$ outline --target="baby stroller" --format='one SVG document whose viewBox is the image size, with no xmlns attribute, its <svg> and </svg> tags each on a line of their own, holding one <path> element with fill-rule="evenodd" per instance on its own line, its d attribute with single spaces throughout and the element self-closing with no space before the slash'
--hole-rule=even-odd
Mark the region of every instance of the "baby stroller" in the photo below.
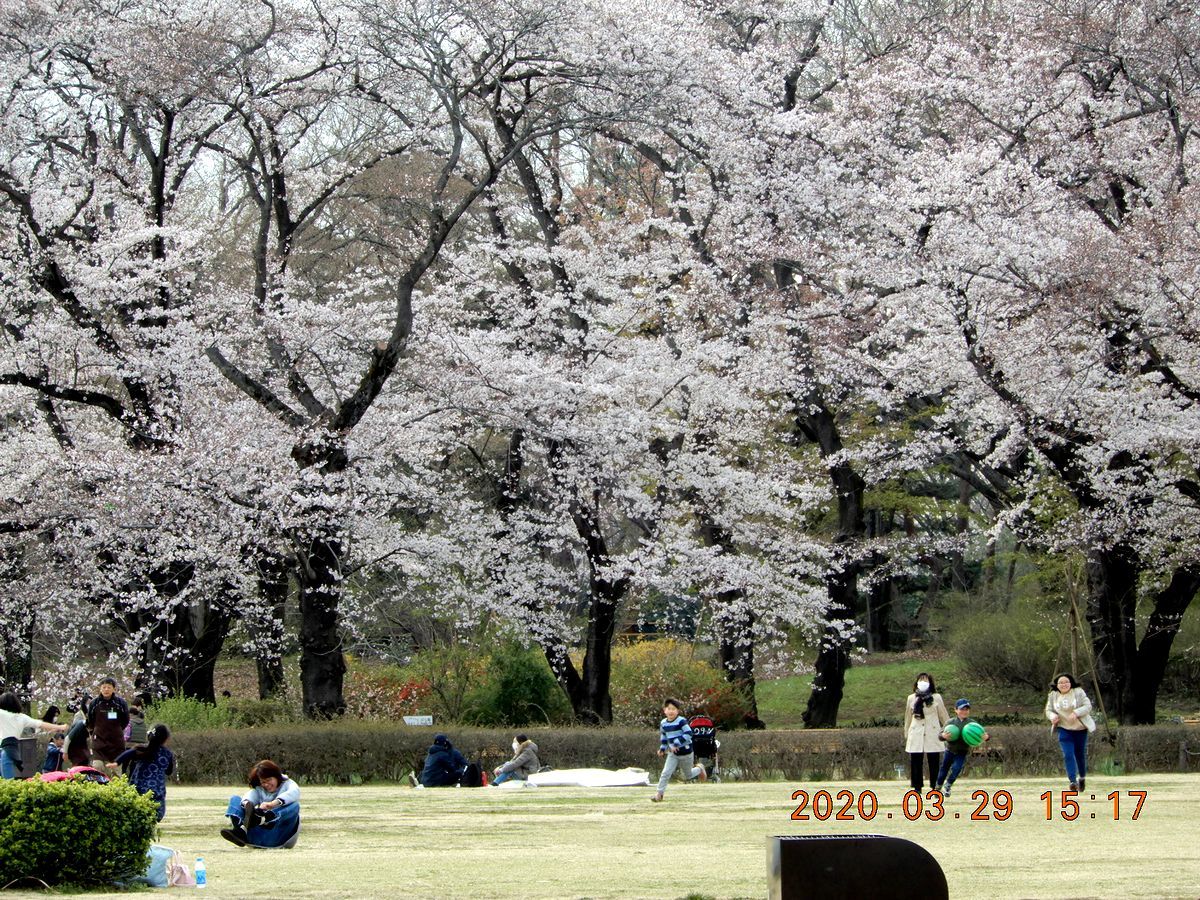
<svg viewBox="0 0 1200 900">
<path fill-rule="evenodd" d="M 717 737 L 717 728 L 715 723 L 707 714 L 699 713 L 689 718 L 689 723 L 692 733 L 693 750 L 697 764 L 704 766 L 710 780 L 720 781 L 719 762 L 719 751 L 720 743 Z"/>
</svg>

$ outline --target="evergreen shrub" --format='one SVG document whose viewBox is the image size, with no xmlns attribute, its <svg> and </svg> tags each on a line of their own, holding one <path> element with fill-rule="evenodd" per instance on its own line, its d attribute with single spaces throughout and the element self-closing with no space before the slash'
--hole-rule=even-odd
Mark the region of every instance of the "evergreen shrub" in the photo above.
<svg viewBox="0 0 1200 900">
<path fill-rule="evenodd" d="M 483 682 L 466 698 L 465 719 L 475 724 L 521 726 L 533 723 L 549 724 L 570 721 L 572 711 L 567 698 L 540 651 L 507 641 L 490 654 Z"/>
<path fill-rule="evenodd" d="M 78 778 L 67 781 L 47 782 L 38 781 L 0 781 L 0 886 L 19 882 L 97 886 L 129 879 L 146 870 L 146 855 L 157 828 L 157 807 L 151 796 L 140 794 L 122 778 L 104 786 Z"/>
</svg>

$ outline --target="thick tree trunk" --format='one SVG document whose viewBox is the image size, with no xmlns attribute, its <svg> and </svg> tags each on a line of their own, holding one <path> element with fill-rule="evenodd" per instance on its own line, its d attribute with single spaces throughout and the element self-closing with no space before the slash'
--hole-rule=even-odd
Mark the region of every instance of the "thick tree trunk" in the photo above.
<svg viewBox="0 0 1200 900">
<path fill-rule="evenodd" d="M 154 625 L 143 645 L 142 656 L 143 671 L 138 686 L 159 694 L 178 695 L 208 703 L 215 702 L 214 674 L 215 668 L 230 627 L 230 616 L 208 603 L 177 608 L 171 619 Z"/>
<path fill-rule="evenodd" d="M 726 679 L 742 692 L 748 704 L 744 724 L 751 728 L 764 728 L 764 723 L 759 719 L 756 698 L 756 681 L 754 671 L 755 647 L 755 613 L 747 604 L 745 592 L 738 589 L 717 592 L 713 614 L 721 667 Z M 719 547 L 723 554 L 736 554 L 737 549 L 731 534 L 714 519 L 696 490 L 688 498 L 698 511 L 699 533 L 706 547 Z"/>
<path fill-rule="evenodd" d="M 340 536 L 340 523 L 327 508 L 325 497 L 319 494 L 313 497 L 303 531 L 298 531 L 293 537 L 299 549 L 296 570 L 299 592 L 302 703 L 305 715 L 316 720 L 341 716 L 345 711 L 344 690 L 345 664 L 339 609 L 343 588 L 342 558 L 343 550 Z M 302 468 L 317 468 L 326 479 L 344 472 L 350 462 L 344 448 L 327 434 L 315 436 L 293 448 L 293 457 Z"/>
<path fill-rule="evenodd" d="M 261 556 L 257 559 L 258 579 L 258 589 L 262 604 L 255 621 L 251 626 L 256 631 L 256 664 L 259 699 L 266 700 L 282 694 L 285 683 L 282 655 L 284 632 L 284 615 L 289 586 L 289 570 L 286 558 L 274 553 Z"/>
<path fill-rule="evenodd" d="M 843 697 L 846 672 L 850 665 L 850 640 L 846 633 L 845 620 L 853 615 L 853 605 L 857 598 L 857 567 L 851 564 L 839 572 L 830 573 L 826 579 L 830 602 L 826 614 L 826 623 L 816 661 L 812 689 L 802 719 L 806 728 L 836 728 L 838 711 Z"/>
<path fill-rule="evenodd" d="M 125 615 L 125 627 L 132 633 L 146 629 L 140 651 L 141 670 L 137 680 L 139 690 L 152 695 L 179 695 L 209 703 L 215 702 L 214 674 L 216 664 L 230 628 L 230 615 L 225 608 L 228 604 L 215 604 L 206 599 L 191 602 L 185 599 L 177 602 L 167 619 L 150 613 L 139 611 Z M 149 586 L 167 602 L 179 597 L 195 577 L 192 563 L 181 563 L 152 574 Z"/>
<path fill-rule="evenodd" d="M 844 687 L 845 673 L 849 669 L 852 628 L 847 625 L 858 606 L 858 580 L 862 563 L 857 558 L 859 546 L 866 533 L 863 503 L 866 483 L 850 465 L 840 462 L 829 467 L 838 513 L 838 530 L 833 549 L 838 552 L 825 579 L 829 598 L 821 644 L 816 662 L 812 691 L 802 718 L 807 728 L 835 727 Z M 824 406 L 811 398 L 805 405 L 808 414 L 798 418 L 798 427 L 819 445 L 822 457 L 828 459 L 841 451 L 842 444 L 834 415 Z"/>
<path fill-rule="evenodd" d="M 588 724 L 609 724 L 612 720 L 612 705 L 610 692 L 612 644 L 615 637 L 618 607 L 628 588 L 628 579 L 624 577 L 614 579 L 606 573 L 611 563 L 606 541 L 600 529 L 600 523 L 593 509 L 585 505 L 577 498 L 573 504 L 572 516 L 576 529 L 586 548 L 590 571 L 589 580 L 590 599 L 584 660 L 576 697 L 571 698 L 576 720 Z"/>
<path fill-rule="evenodd" d="M 895 649 L 891 629 L 896 592 L 895 581 L 890 577 L 877 580 L 870 589 L 867 609 L 868 649 L 880 652 L 889 652 Z"/>
<path fill-rule="evenodd" d="M 1128 720 L 1133 724 L 1151 724 L 1155 723 L 1157 699 L 1169 658 L 1171 647 L 1180 627 L 1184 615 L 1200 588 L 1200 571 L 1189 566 L 1175 570 L 1170 581 L 1154 598 L 1154 607 L 1135 658 L 1131 681 L 1133 689 L 1128 706 Z"/>
<path fill-rule="evenodd" d="M 339 603 L 342 591 L 341 567 L 342 549 L 340 539 L 319 535 L 308 542 L 299 571 L 299 587 L 301 663 L 301 676 L 304 712 L 309 718 L 324 719 L 340 716 L 345 712 L 343 688 L 346 669 L 339 623 Z"/>
<path fill-rule="evenodd" d="M 759 717 L 756 700 L 756 682 L 754 670 L 755 644 L 753 637 L 755 622 L 754 612 L 746 606 L 744 592 L 738 590 L 723 592 L 718 595 L 718 647 L 721 666 L 727 680 L 738 688 L 747 702 L 747 709 L 743 723 L 747 728 L 758 729 L 767 727 Z"/>
<path fill-rule="evenodd" d="M 1123 723 L 1131 722 L 1133 714 L 1133 666 L 1136 654 L 1136 610 L 1139 564 L 1136 554 L 1128 547 L 1119 544 L 1111 547 L 1100 547 L 1089 549 L 1086 565 L 1088 588 L 1087 616 L 1091 630 L 1096 665 L 1093 677 L 1108 713 Z"/>
</svg>

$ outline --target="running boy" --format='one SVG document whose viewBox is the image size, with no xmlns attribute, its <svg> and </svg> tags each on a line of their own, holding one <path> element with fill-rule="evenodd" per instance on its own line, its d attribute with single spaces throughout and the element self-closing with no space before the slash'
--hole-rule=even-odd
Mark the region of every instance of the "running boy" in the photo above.
<svg viewBox="0 0 1200 900">
<path fill-rule="evenodd" d="M 660 757 L 666 757 L 655 795 L 651 799 L 653 803 L 663 801 L 667 784 L 678 768 L 682 766 L 688 780 L 698 778 L 702 782 L 707 780 L 707 774 L 703 766 L 694 766 L 694 759 L 691 728 L 686 718 L 681 715 L 679 701 L 672 698 L 664 700 L 663 709 L 664 718 L 660 721 L 660 746 L 657 752 Z"/>
<path fill-rule="evenodd" d="M 969 723 L 980 724 L 970 714 L 971 707 L 969 701 L 964 698 L 956 701 L 955 710 L 957 718 L 953 723 L 958 729 L 958 737 L 952 740 L 948 739 L 948 734 L 944 731 L 938 737 L 947 742 L 936 784 L 932 788 L 940 793 L 946 798 L 950 798 L 953 784 L 961 772 L 971 748 L 963 739 L 961 735 L 962 729 Z M 986 741 L 991 738 L 985 730 L 982 740 Z"/>
</svg>

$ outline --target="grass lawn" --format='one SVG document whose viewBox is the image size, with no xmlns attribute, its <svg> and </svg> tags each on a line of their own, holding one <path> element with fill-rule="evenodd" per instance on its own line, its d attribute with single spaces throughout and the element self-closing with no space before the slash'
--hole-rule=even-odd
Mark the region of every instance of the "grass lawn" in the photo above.
<svg viewBox="0 0 1200 900">
<path fill-rule="evenodd" d="M 906 785 L 900 782 L 671 784 L 665 804 L 649 804 L 650 789 L 415 790 L 400 786 L 305 787 L 300 845 L 290 852 L 238 849 L 218 837 L 228 789 L 172 785 L 161 841 L 190 857 L 206 857 L 210 898 L 595 898 L 765 898 L 767 836 L 884 833 L 914 840 L 927 848 L 951 876 L 951 897 L 1196 898 L 1200 881 L 1200 846 L 1194 829 L 1200 775 L 1094 776 L 1095 802 L 1086 802 L 1077 821 L 1046 820 L 1042 791 L 1063 788 L 1062 780 L 972 780 L 968 768 L 942 820 L 907 822 L 899 807 Z M 872 821 L 792 821 L 792 789 L 875 791 L 880 808 Z M 971 821 L 971 790 L 1011 791 L 1013 814 L 1005 821 Z M 1131 790 L 1149 791 L 1138 821 L 1133 821 Z M 1104 795 L 1120 790 L 1120 820 L 1112 821 L 1112 805 Z M 7 897 L 46 897 L 46 893 L 9 891 Z M 87 897 L 123 897 L 129 893 L 89 893 Z"/>
</svg>

